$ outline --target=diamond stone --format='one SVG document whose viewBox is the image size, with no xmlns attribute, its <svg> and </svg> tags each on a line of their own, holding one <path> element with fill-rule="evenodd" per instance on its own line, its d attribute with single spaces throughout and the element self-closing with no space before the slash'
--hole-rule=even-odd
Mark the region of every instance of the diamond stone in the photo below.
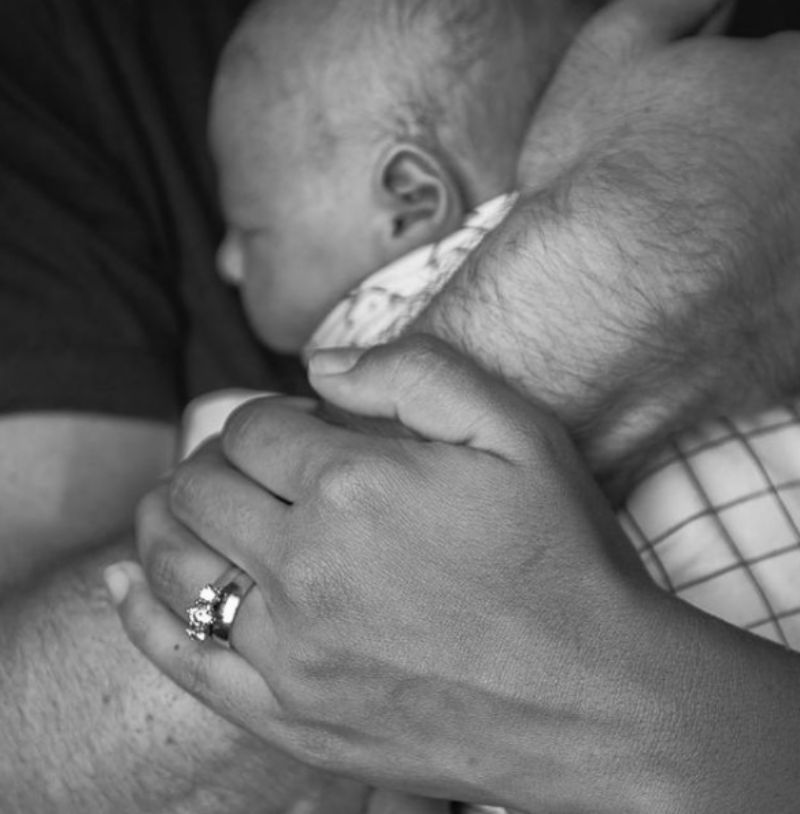
<svg viewBox="0 0 800 814">
<path fill-rule="evenodd" d="M 202 589 L 201 596 L 194 604 L 187 609 L 187 613 L 189 625 L 186 631 L 190 637 L 199 641 L 203 641 L 209 636 L 216 617 L 216 607 L 218 603 L 218 595 L 215 590 L 213 595 L 210 599 L 203 595 L 206 589 Z"/>
<path fill-rule="evenodd" d="M 207 584 L 201 590 L 199 594 L 199 601 L 211 603 L 217 602 L 220 599 L 218 590 L 213 585 Z"/>
</svg>

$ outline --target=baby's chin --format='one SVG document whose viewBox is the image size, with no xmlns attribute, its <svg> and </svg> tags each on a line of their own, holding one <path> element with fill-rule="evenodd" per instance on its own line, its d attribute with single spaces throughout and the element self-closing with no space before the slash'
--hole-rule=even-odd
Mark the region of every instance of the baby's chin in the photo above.
<svg viewBox="0 0 800 814">
<path fill-rule="evenodd" d="M 299 355 L 310 338 L 316 326 L 308 327 L 301 320 L 289 319 L 285 313 L 281 319 L 248 319 L 259 341 L 270 350 L 276 353 L 284 355 Z"/>
<path fill-rule="evenodd" d="M 274 331 L 270 331 L 265 333 L 258 332 L 259 340 L 270 350 L 276 353 L 284 355 L 299 355 L 310 337 L 311 334 L 300 337 L 288 332 Z"/>
<path fill-rule="evenodd" d="M 332 309 L 347 292 L 334 292 L 324 301 L 319 298 L 307 297 L 299 302 L 297 296 L 280 296 L 281 292 L 276 287 L 256 289 L 245 285 L 240 290 L 245 317 L 260 342 L 273 352 L 285 355 L 299 355 Z"/>
</svg>

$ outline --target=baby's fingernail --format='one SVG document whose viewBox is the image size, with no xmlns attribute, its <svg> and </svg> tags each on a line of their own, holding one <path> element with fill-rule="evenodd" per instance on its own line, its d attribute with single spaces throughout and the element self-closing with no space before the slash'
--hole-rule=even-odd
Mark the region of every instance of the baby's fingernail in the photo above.
<svg viewBox="0 0 800 814">
<path fill-rule="evenodd" d="M 131 584 L 131 578 L 129 574 L 122 563 L 116 563 L 109 566 L 104 570 L 103 577 L 110 599 L 114 605 L 120 605 L 125 599 L 129 592 Z"/>
<path fill-rule="evenodd" d="M 353 368 L 364 353 L 366 348 L 335 348 L 315 351 L 308 360 L 308 370 L 310 375 L 324 376 L 344 374 Z"/>
</svg>

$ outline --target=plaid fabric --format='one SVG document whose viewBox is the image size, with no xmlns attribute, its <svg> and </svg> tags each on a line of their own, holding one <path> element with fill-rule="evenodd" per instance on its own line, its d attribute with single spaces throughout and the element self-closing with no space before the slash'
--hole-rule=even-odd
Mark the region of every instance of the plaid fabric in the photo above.
<svg viewBox="0 0 800 814">
<path fill-rule="evenodd" d="M 800 400 L 746 419 L 719 418 L 678 437 L 650 468 L 631 495 L 619 518 L 655 582 L 684 600 L 739 627 L 800 651 Z"/>
</svg>

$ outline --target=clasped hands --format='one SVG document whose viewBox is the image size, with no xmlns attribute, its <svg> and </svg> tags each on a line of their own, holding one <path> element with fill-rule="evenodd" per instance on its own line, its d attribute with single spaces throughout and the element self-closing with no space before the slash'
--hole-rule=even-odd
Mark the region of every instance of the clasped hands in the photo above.
<svg viewBox="0 0 800 814">
<path fill-rule="evenodd" d="M 610 511 L 561 428 L 552 418 L 439 342 L 419 337 L 368 351 L 324 351 L 313 360 L 309 378 L 321 397 L 341 410 L 400 423 L 410 434 L 378 437 L 327 422 L 315 414 L 315 402 L 273 397 L 246 404 L 231 417 L 221 438 L 204 446 L 142 504 L 138 524 L 139 551 L 146 575 L 132 563 L 115 568 L 110 580 L 125 628 L 136 645 L 177 683 L 232 720 L 307 763 L 371 783 L 435 797 L 492 802 L 533 809 L 526 778 L 535 775 L 542 799 L 569 798 L 589 763 L 600 769 L 595 745 L 602 741 L 615 761 L 642 748 L 645 732 L 633 709 L 636 652 L 628 643 L 649 588 Z M 232 561 L 253 577 L 257 586 L 247 595 L 233 628 L 233 650 L 188 640 L 184 612 L 202 586 L 218 577 Z"/>
</svg>

